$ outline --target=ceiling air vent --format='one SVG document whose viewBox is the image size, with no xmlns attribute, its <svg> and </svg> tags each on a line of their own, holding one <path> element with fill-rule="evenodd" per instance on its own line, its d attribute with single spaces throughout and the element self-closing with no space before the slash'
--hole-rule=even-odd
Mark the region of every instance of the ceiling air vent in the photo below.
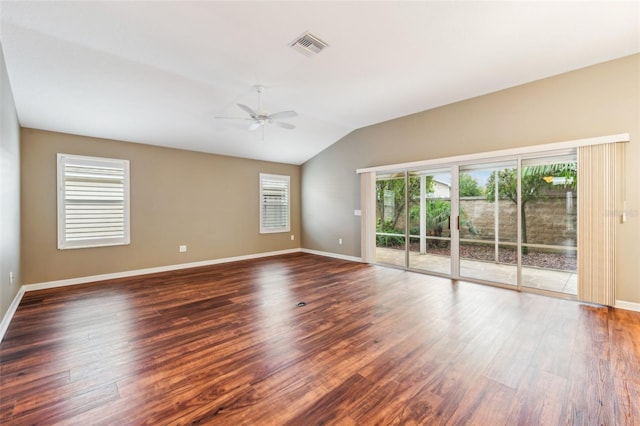
<svg viewBox="0 0 640 426">
<path fill-rule="evenodd" d="M 306 32 L 296 39 L 290 45 L 293 49 L 307 56 L 313 56 L 317 54 L 325 48 L 328 47 L 328 44 L 320 39 L 320 38 L 308 32 Z"/>
</svg>

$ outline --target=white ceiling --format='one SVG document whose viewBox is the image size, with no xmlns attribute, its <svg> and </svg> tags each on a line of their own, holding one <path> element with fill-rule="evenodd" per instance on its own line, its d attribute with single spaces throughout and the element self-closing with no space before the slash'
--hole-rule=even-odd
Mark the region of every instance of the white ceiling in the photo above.
<svg viewBox="0 0 640 426">
<path fill-rule="evenodd" d="M 640 1 L 622 2 L 463 2 L 335 2 L 313 1 L 285 2 L 212 2 L 200 1 L 93 2 L 26 1 L 2 1 L 0 37 L 21 126 L 272 161 L 300 164 L 357 128 L 428 109 L 623 56 L 640 52 Z M 300 117 L 287 120 L 298 127 L 292 131 L 268 125 L 263 135 L 245 130 L 247 122 L 216 120 L 215 116 L 245 117 L 237 102 L 257 108 L 256 84 L 264 85 L 263 110 L 270 113 L 294 108 Z M 305 57 L 287 45 L 308 29 L 331 45 L 315 57 Z"/>
</svg>

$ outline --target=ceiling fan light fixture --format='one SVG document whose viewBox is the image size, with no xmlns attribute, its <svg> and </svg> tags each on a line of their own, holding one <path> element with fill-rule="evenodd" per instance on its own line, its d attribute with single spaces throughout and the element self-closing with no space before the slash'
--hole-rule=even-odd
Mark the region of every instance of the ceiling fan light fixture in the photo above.
<svg viewBox="0 0 640 426">
<path fill-rule="evenodd" d="M 307 56 L 314 56 L 321 52 L 324 49 L 329 46 L 327 43 L 322 40 L 317 36 L 309 32 L 305 32 L 289 44 L 293 49 Z"/>
<path fill-rule="evenodd" d="M 281 111 L 270 114 L 262 110 L 262 94 L 264 90 L 263 86 L 258 85 L 254 87 L 256 89 L 258 96 L 258 105 L 257 110 L 246 105 L 238 103 L 237 106 L 250 116 L 248 117 L 213 117 L 217 119 L 234 120 L 246 120 L 251 122 L 246 130 L 252 131 L 261 128 L 264 134 L 264 128 L 266 124 L 274 125 L 281 128 L 289 130 L 293 130 L 296 126 L 290 123 L 278 121 L 284 119 L 297 117 L 298 115 L 296 111 L 292 110 Z"/>
</svg>

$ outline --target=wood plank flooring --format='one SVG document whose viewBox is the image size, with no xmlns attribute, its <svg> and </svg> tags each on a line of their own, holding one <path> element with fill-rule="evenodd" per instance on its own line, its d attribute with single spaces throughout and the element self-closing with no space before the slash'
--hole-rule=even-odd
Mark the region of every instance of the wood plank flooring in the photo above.
<svg viewBox="0 0 640 426">
<path fill-rule="evenodd" d="M 0 346 L 0 423 L 8 425 L 250 424 L 261 425 L 369 424 L 564 425 L 640 425 L 640 314 L 434 277 L 392 269 L 299 253 L 289 255 L 26 293 Z"/>
</svg>

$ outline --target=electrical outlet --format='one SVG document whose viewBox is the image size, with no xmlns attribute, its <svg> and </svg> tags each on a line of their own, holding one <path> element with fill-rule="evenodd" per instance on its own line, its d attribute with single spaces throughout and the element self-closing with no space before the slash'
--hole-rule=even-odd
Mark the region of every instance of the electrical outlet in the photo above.
<svg viewBox="0 0 640 426">
<path fill-rule="evenodd" d="M 342 243 L 342 238 L 339 238 L 338 240 L 338 244 L 341 245 L 342 245 L 343 241 Z"/>
<path fill-rule="evenodd" d="M 294 235 L 291 235 L 290 239 L 291 237 L 291 241 L 294 241 L 295 238 Z"/>
<path fill-rule="evenodd" d="M 9 278 L 10 284 L 14 284 L 15 277 L 13 272 L 9 272 Z"/>
<path fill-rule="evenodd" d="M 180 245 L 179 248 L 179 252 L 187 252 L 187 246 L 185 245 Z"/>
</svg>

